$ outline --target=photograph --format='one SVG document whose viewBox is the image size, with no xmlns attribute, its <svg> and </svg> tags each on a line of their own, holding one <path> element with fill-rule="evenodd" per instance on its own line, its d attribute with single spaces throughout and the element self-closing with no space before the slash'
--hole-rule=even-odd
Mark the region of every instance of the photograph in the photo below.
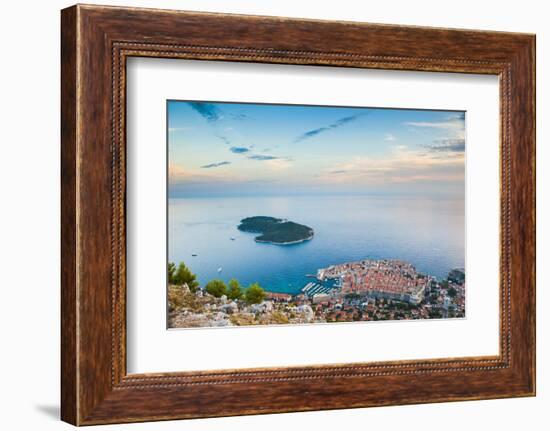
<svg viewBox="0 0 550 431">
<path fill-rule="evenodd" d="M 213 328 L 261 325 L 323 324 L 345 322 L 403 321 L 423 319 L 464 319 L 466 315 L 465 224 L 465 177 L 466 113 L 461 111 L 344 106 L 299 105 L 195 100 L 168 100 L 166 104 L 167 170 L 167 328 Z"/>
</svg>

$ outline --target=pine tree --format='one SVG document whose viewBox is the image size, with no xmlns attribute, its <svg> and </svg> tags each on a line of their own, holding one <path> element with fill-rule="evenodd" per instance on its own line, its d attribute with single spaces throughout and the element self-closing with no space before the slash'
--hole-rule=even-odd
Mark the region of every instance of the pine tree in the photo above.
<svg viewBox="0 0 550 431">
<path fill-rule="evenodd" d="M 181 261 L 173 277 L 173 284 L 180 285 L 186 284 L 192 292 L 196 291 L 199 285 L 196 279 L 196 275 L 192 273 L 186 265 Z"/>
</svg>

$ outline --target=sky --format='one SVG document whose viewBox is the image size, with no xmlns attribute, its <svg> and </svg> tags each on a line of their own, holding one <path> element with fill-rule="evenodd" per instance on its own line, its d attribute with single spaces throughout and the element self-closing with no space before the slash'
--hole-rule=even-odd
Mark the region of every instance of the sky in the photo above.
<svg viewBox="0 0 550 431">
<path fill-rule="evenodd" d="M 167 101 L 168 141 L 169 198 L 222 196 L 319 194 L 374 194 L 464 196 L 465 156 L 465 113 L 461 111 L 447 111 L 261 104 L 185 101 Z"/>
</svg>

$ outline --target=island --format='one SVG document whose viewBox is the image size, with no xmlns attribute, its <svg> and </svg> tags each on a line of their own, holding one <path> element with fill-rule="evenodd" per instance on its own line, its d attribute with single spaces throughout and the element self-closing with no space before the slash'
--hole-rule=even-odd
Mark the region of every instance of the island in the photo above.
<svg viewBox="0 0 550 431">
<path fill-rule="evenodd" d="M 257 242 L 284 245 L 295 244 L 310 240 L 314 237 L 314 230 L 310 227 L 284 219 L 266 216 L 255 216 L 246 218 L 241 220 L 238 229 L 243 232 L 256 233 L 260 234 L 253 239 Z"/>
</svg>

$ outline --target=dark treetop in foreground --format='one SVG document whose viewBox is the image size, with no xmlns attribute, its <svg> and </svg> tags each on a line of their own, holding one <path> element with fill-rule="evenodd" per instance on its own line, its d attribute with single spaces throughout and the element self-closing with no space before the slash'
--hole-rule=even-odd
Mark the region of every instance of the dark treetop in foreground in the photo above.
<svg viewBox="0 0 550 431">
<path fill-rule="evenodd" d="M 240 231 L 262 234 L 255 237 L 255 241 L 260 242 L 264 242 L 282 245 L 302 242 L 313 238 L 314 233 L 313 228 L 290 221 L 272 217 L 264 216 L 247 217 L 241 221 L 238 227 Z"/>
</svg>

